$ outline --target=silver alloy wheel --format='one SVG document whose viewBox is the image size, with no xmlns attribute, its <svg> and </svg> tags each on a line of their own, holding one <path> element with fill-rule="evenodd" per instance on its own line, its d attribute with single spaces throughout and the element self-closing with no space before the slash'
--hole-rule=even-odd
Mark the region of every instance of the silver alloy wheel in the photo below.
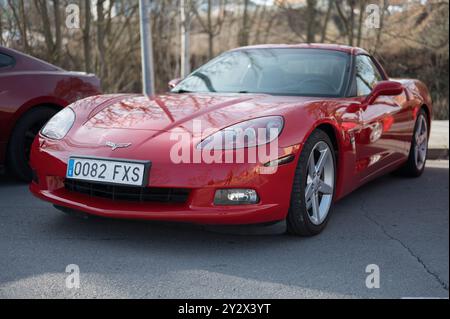
<svg viewBox="0 0 450 319">
<path fill-rule="evenodd" d="M 414 135 L 415 142 L 414 149 L 414 157 L 416 166 L 418 170 L 421 170 L 425 164 L 427 155 L 428 143 L 428 132 L 427 123 L 426 119 L 424 115 L 420 114 L 417 121 L 418 121 Z"/>
<path fill-rule="evenodd" d="M 327 143 L 320 141 L 313 148 L 309 157 L 307 167 L 307 176 L 305 190 L 305 200 L 307 212 L 311 222 L 315 225 L 320 225 L 327 217 L 332 201 L 334 190 L 334 183 L 335 175 L 334 160 L 330 148 Z"/>
</svg>

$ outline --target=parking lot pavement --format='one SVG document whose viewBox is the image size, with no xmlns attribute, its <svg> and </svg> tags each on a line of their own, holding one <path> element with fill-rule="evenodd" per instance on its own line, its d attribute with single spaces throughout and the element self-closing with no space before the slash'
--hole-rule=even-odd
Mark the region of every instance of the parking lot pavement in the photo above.
<svg viewBox="0 0 450 319">
<path fill-rule="evenodd" d="M 332 218 L 325 232 L 315 238 L 300 238 L 284 235 L 284 225 L 280 223 L 272 226 L 207 227 L 172 223 L 105 220 L 78 220 L 64 215 L 51 206 L 32 197 L 24 185 L 5 178 L 0 178 L 0 298 L 85 297 L 138 298 L 260 298 L 395 297 L 448 297 L 449 265 L 449 161 L 429 161 L 425 174 L 419 180 L 387 176 L 372 182 L 336 204 Z M 67 289 L 65 267 L 74 263 L 80 267 L 80 288 Z M 375 263 L 380 269 L 380 288 L 368 289 L 366 285 L 366 267 Z"/>
</svg>

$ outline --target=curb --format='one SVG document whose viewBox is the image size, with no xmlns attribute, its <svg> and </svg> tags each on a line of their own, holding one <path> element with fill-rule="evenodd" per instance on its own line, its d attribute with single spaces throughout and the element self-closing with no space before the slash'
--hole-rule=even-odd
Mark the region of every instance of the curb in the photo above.
<svg viewBox="0 0 450 319">
<path fill-rule="evenodd" d="M 427 159 L 434 160 L 448 160 L 449 158 L 449 149 L 441 148 L 429 148 L 428 151 Z"/>
</svg>

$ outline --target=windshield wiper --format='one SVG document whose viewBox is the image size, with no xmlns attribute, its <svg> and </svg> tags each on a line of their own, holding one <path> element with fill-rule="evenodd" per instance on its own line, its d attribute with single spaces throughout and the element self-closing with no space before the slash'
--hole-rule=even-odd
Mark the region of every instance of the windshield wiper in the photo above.
<svg viewBox="0 0 450 319">
<path fill-rule="evenodd" d="M 175 91 L 172 91 L 172 93 L 196 93 L 193 91 L 183 89 L 179 89 Z"/>
<path fill-rule="evenodd" d="M 171 93 L 198 93 L 198 92 L 184 89 L 179 89 L 175 91 L 171 91 Z M 243 94 L 252 94 L 254 93 L 249 91 L 243 90 L 242 91 L 232 92 L 221 92 L 224 93 L 229 93 L 236 94 L 234 93 Z M 222 93 L 220 92 L 200 92 L 201 93 Z"/>
</svg>

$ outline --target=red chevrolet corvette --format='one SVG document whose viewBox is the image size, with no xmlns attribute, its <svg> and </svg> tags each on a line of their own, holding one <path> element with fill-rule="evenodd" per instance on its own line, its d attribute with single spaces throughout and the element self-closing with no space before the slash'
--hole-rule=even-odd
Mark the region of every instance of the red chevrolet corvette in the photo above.
<svg viewBox="0 0 450 319">
<path fill-rule="evenodd" d="M 310 237 L 321 232 L 329 220 L 332 203 L 372 179 L 395 170 L 409 176 L 420 176 L 425 166 L 432 105 L 428 89 L 418 80 L 390 80 L 380 64 L 363 49 L 334 45 L 273 45 L 240 48 L 224 53 L 198 69 L 181 81 L 173 81 L 170 93 L 150 97 L 139 95 L 105 95 L 81 100 L 60 112 L 48 122 L 34 141 L 31 158 L 34 175 L 30 188 L 34 194 L 66 212 L 79 212 L 107 217 L 184 221 L 209 224 L 234 224 L 267 223 L 286 219 L 289 233 Z"/>
<path fill-rule="evenodd" d="M 31 181 L 31 170 L 28 164 L 31 145 L 40 128 L 59 110 L 78 99 L 86 97 L 100 93 L 100 81 L 95 76 L 77 72 L 67 72 L 55 66 L 27 55 L 0 46 L 0 170 L 5 163 L 14 174 L 24 180 Z"/>
</svg>

